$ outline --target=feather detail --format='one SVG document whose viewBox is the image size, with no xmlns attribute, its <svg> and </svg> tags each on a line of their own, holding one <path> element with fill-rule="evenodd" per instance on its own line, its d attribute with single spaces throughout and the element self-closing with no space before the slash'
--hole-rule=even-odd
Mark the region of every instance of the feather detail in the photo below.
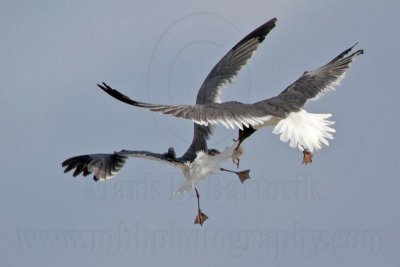
<svg viewBox="0 0 400 267">
<path fill-rule="evenodd" d="M 279 135 L 282 142 L 289 142 L 289 146 L 293 148 L 297 148 L 301 150 L 307 149 L 311 152 L 321 149 L 321 144 L 328 146 L 329 144 L 328 139 L 333 139 L 332 133 L 336 130 L 330 127 L 328 127 L 335 123 L 326 119 L 331 118 L 331 114 L 320 114 L 308 113 L 306 110 L 302 109 L 297 112 L 292 112 L 284 119 L 280 120 L 274 128 L 272 133 Z"/>
</svg>

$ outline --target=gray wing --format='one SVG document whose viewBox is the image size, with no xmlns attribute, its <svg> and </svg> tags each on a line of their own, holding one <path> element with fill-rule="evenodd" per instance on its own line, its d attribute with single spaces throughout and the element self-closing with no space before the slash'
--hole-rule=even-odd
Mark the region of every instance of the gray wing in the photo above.
<svg viewBox="0 0 400 267">
<path fill-rule="evenodd" d="M 148 159 L 155 160 L 174 165 L 179 164 L 175 159 L 168 156 L 168 153 L 162 154 L 154 153 L 146 151 L 134 151 L 122 150 L 122 151 L 108 154 L 104 153 L 83 155 L 73 157 L 66 160 L 62 163 L 62 167 L 65 168 L 64 171 L 66 173 L 74 169 L 73 176 L 75 177 L 81 174 L 86 177 L 92 173 L 94 174 L 93 179 L 94 181 L 110 179 L 120 171 L 124 165 L 128 157 L 135 157 Z"/>
<path fill-rule="evenodd" d="M 131 99 L 127 96 L 112 88 L 110 86 L 103 82 L 103 84 L 98 86 L 109 95 L 123 102 L 137 107 L 146 108 L 152 111 L 171 115 L 180 118 L 191 120 L 201 126 L 207 126 L 220 123 L 227 127 L 233 128 L 242 124 L 247 127 L 250 125 L 255 126 L 262 123 L 262 120 L 256 118 L 261 118 L 268 114 L 257 108 L 254 108 L 253 105 L 236 102 L 211 103 L 191 105 L 164 105 L 154 104 L 136 101 Z M 195 125 L 195 133 L 194 139 L 200 138 L 196 134 L 199 134 L 201 127 L 197 128 L 197 130 Z"/>
<path fill-rule="evenodd" d="M 306 101 L 311 100 L 316 100 L 325 93 L 335 89 L 344 78 L 346 72 L 352 63 L 358 55 L 363 54 L 363 49 L 359 50 L 349 55 L 348 54 L 357 43 L 340 54 L 335 58 L 325 65 L 315 70 L 305 72 L 302 76 L 280 93 L 278 97 L 287 102 L 291 102 L 295 108 L 300 108 L 305 105 Z"/>
<path fill-rule="evenodd" d="M 231 82 L 241 69 L 249 60 L 263 41 L 268 33 L 275 27 L 277 19 L 273 18 L 262 25 L 250 33 L 241 40 L 215 65 L 206 78 L 200 88 L 197 95 L 196 104 L 200 104 L 220 102 L 219 97 L 222 93 L 222 89 Z M 194 137 L 190 148 L 188 149 L 197 151 L 204 148 L 205 140 L 212 134 L 212 130 L 210 126 L 205 126 L 199 127 L 195 125 L 194 128 Z M 104 91 L 115 98 L 125 103 L 132 104 L 129 98 L 104 83 L 102 85 L 98 84 L 99 87 Z"/>
<path fill-rule="evenodd" d="M 219 97 L 222 93 L 222 89 L 232 81 L 232 80 L 253 55 L 268 33 L 275 27 L 277 19 L 273 18 L 250 33 L 240 41 L 218 62 L 210 72 L 199 89 L 196 100 L 196 104 L 200 104 L 220 102 Z"/>
<path fill-rule="evenodd" d="M 363 50 L 359 50 L 347 56 L 353 47 L 351 47 L 325 65 L 315 70 L 304 73 L 301 77 L 282 92 L 278 96 L 251 104 L 246 104 L 238 102 L 211 103 L 191 105 L 160 105 L 140 102 L 130 99 L 111 88 L 108 88 L 108 93 L 115 96 L 122 95 L 123 101 L 132 105 L 148 109 L 152 111 L 171 115 L 180 118 L 191 120 L 200 125 L 206 126 L 210 124 L 222 124 L 227 127 L 233 128 L 237 127 L 242 129 L 243 125 L 256 127 L 272 116 L 283 118 L 290 112 L 297 111 L 305 104 L 307 100 L 311 100 L 328 91 L 334 89 L 343 78 L 347 70 L 358 55 L 363 54 Z"/>
<path fill-rule="evenodd" d="M 225 87 L 232 82 L 232 80 L 253 55 L 266 36 L 275 26 L 277 19 L 273 18 L 250 33 L 240 41 L 216 64 L 205 79 L 198 92 L 196 100 L 196 104 L 202 104 L 220 102 L 220 96 Z M 206 141 L 212 133 L 212 129 L 211 125 L 199 125 L 195 123 L 192 143 L 182 157 L 182 159 L 193 161 L 196 157 L 196 151 L 203 150 L 207 150 L 207 145 Z"/>
</svg>

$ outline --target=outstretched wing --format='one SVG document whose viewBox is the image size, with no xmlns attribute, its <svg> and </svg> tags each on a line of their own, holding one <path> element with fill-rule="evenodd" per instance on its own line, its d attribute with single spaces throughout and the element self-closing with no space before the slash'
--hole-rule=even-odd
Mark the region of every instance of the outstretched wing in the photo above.
<svg viewBox="0 0 400 267">
<path fill-rule="evenodd" d="M 191 105 L 162 105 L 140 102 L 133 100 L 104 84 L 107 88 L 103 89 L 108 93 L 118 99 L 131 105 L 146 108 L 150 110 L 164 114 L 169 114 L 176 117 L 191 120 L 198 124 L 206 126 L 210 124 L 222 124 L 227 127 L 235 128 L 235 126 L 239 128 L 251 126 L 256 127 L 269 119 L 273 116 L 276 117 L 285 118 L 290 112 L 297 111 L 310 99 L 314 99 L 325 92 L 333 89 L 343 78 L 347 70 L 358 55 L 363 54 L 363 50 L 359 50 L 347 56 L 353 46 L 342 53 L 327 64 L 313 71 L 306 72 L 295 82 L 287 88 L 278 96 L 251 104 L 246 104 L 238 102 L 211 103 Z"/>
<path fill-rule="evenodd" d="M 273 18 L 262 25 L 250 33 L 237 43 L 213 68 L 205 79 L 198 92 L 196 100 L 196 104 L 202 104 L 220 102 L 220 96 L 222 93 L 224 87 L 231 83 L 233 79 L 252 56 L 263 41 L 268 33 L 275 27 L 277 19 Z M 193 142 L 189 149 L 197 151 L 205 144 L 204 140 L 199 139 L 207 139 L 212 132 L 210 125 L 207 126 L 197 127 L 195 125 Z M 105 83 L 98 85 L 101 89 L 113 97 L 128 104 L 133 104 L 128 97 L 113 89 Z"/>
<path fill-rule="evenodd" d="M 227 85 L 232 82 L 232 80 L 253 55 L 268 33 L 275 27 L 277 19 L 273 18 L 250 33 L 235 45 L 213 68 L 204 81 L 197 94 L 196 104 L 200 104 L 220 102 L 219 96 L 222 94 L 222 89 Z"/>
<path fill-rule="evenodd" d="M 303 107 L 307 100 L 316 100 L 325 93 L 335 89 L 344 78 L 347 70 L 358 55 L 363 54 L 363 49 L 359 50 L 349 55 L 348 54 L 357 43 L 340 54 L 335 58 L 325 65 L 315 70 L 305 72 L 302 76 L 280 93 L 279 98 L 284 99 L 290 99 L 290 101 L 298 107 Z"/>
<path fill-rule="evenodd" d="M 273 18 L 262 25 L 250 33 L 237 43 L 213 68 L 205 79 L 198 92 L 196 100 L 196 104 L 202 104 L 220 102 L 220 97 L 225 87 L 232 82 L 232 80 L 253 55 L 266 36 L 275 26 L 277 19 Z M 212 125 L 201 125 L 195 124 L 192 143 L 182 157 L 182 158 L 190 160 L 196 158 L 196 151 L 203 150 L 207 150 L 207 145 L 206 141 L 212 133 Z"/>
<path fill-rule="evenodd" d="M 62 167 L 65 168 L 64 171 L 66 173 L 74 169 L 73 176 L 75 177 L 81 174 L 86 177 L 92 173 L 94 174 L 93 179 L 94 181 L 110 179 L 120 171 L 124 165 L 128 157 L 135 157 L 148 159 L 155 160 L 174 165 L 179 164 L 174 158 L 170 158 L 167 154 L 162 154 L 154 153 L 146 151 L 134 151 L 122 150 L 122 151 L 109 154 L 101 153 L 103 154 L 92 154 L 76 156 L 68 159 L 62 162 Z"/>
<path fill-rule="evenodd" d="M 256 126 L 264 123 L 268 116 L 284 117 L 285 113 L 280 108 L 276 108 L 267 102 L 271 100 L 266 100 L 253 104 L 247 104 L 234 101 L 219 103 L 211 103 L 191 105 L 163 105 L 140 102 L 131 99 L 125 95 L 103 83 L 102 87 L 104 91 L 121 101 L 129 104 L 135 106 L 149 109 L 151 111 L 167 114 L 180 118 L 190 120 L 201 126 L 207 126 L 215 124 L 222 124 L 228 128 L 233 128 L 237 127 L 242 129 L 243 125 L 247 127 L 252 126 Z M 271 103 L 275 103 L 274 98 L 273 98 Z"/>
</svg>

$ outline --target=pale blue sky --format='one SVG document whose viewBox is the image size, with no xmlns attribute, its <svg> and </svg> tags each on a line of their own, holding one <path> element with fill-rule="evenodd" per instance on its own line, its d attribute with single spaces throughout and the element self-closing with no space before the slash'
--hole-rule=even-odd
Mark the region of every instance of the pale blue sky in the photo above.
<svg viewBox="0 0 400 267">
<path fill-rule="evenodd" d="M 0 10 L 0 125 L 0 164 L 2 185 L 0 189 L 0 266 L 9 266 L 282 266 L 394 266 L 399 263 L 400 237 L 398 207 L 400 200 L 398 122 L 398 70 L 400 39 L 399 3 L 392 1 L 201 1 L 192 4 L 186 1 L 3 1 Z M 251 169 L 251 179 L 243 185 L 228 174 L 215 174 L 200 185 L 203 210 L 210 218 L 202 228 L 193 224 L 196 209 L 193 191 L 178 199 L 172 195 L 183 179 L 179 170 L 150 161 L 131 159 L 117 177 L 104 183 L 95 183 L 89 178 L 75 178 L 62 172 L 61 161 L 74 155 L 128 149 L 146 149 L 161 153 L 172 145 L 179 155 L 186 150 L 192 135 L 191 123 L 133 108 L 118 102 L 97 89 L 96 83 L 104 81 L 135 99 L 158 103 L 193 103 L 200 84 L 217 61 L 242 37 L 272 17 L 278 17 L 277 26 L 268 36 L 253 58 L 223 95 L 223 100 L 255 101 L 276 95 L 306 70 L 319 67 L 356 42 L 366 51 L 351 67 L 340 88 L 306 107 L 311 112 L 332 113 L 337 132 L 331 146 L 316 153 L 312 166 L 301 166 L 301 153 L 282 142 L 265 127 L 245 143 L 241 167 Z M 237 134 L 217 126 L 216 136 L 209 142 L 221 151 Z M 225 167 L 234 168 L 228 161 Z"/>
</svg>

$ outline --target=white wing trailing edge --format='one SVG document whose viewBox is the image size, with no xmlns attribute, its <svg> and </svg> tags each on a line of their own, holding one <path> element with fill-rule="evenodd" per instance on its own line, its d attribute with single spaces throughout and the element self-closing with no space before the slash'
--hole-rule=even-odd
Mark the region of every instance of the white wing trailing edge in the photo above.
<svg viewBox="0 0 400 267">
<path fill-rule="evenodd" d="M 289 141 L 290 146 L 311 151 L 320 149 L 322 144 L 329 145 L 328 139 L 332 139 L 332 133 L 336 131 L 329 126 L 333 124 L 328 118 L 331 114 L 314 114 L 306 112 L 303 108 L 308 100 L 314 100 L 337 86 L 344 77 L 348 69 L 357 56 L 363 54 L 363 49 L 348 55 L 355 45 L 340 54 L 325 65 L 313 71 L 307 71 L 298 79 L 284 90 L 277 96 L 251 104 L 242 103 L 234 101 L 218 103 L 210 103 L 190 105 L 167 105 L 146 103 L 133 100 L 104 83 L 100 87 L 106 92 L 114 97 L 131 105 L 148 109 L 152 111 L 189 120 L 203 126 L 221 124 L 228 128 L 238 128 L 242 130 L 250 127 L 257 129 L 269 125 L 275 125 L 273 132 L 280 135 L 281 140 L 285 142 Z"/>
</svg>

